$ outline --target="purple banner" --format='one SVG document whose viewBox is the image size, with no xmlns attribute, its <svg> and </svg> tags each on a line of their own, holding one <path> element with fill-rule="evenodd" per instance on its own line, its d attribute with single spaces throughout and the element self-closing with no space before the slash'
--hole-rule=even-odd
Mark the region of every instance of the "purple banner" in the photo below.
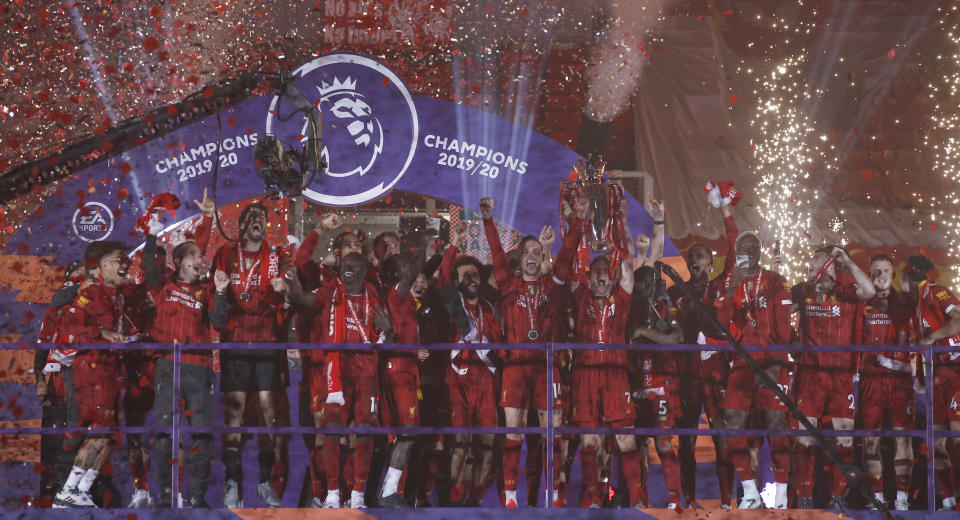
<svg viewBox="0 0 960 520">
<path fill-rule="evenodd" d="M 313 60 L 294 71 L 294 85 L 322 114 L 323 157 L 330 163 L 329 171 L 318 175 L 304 193 L 306 198 L 322 205 L 355 206 L 383 196 L 393 188 L 414 192 L 475 209 L 481 196 L 496 198 L 495 219 L 523 233 L 537 235 L 543 225 L 557 225 L 559 184 L 566 181 L 577 153 L 531 129 L 497 116 L 451 102 L 411 95 L 400 79 L 383 64 L 361 55 L 331 54 Z M 49 199 L 8 244 L 6 253 L 51 256 L 59 266 L 79 258 L 88 241 L 107 239 L 125 240 L 132 247 L 142 242 L 133 226 L 155 194 L 170 191 L 185 202 L 176 220 L 193 216 L 192 200 L 200 199 L 205 188 L 212 188 L 214 165 L 218 162 L 217 205 L 223 205 L 261 194 L 265 186 L 253 167 L 252 150 L 258 136 L 270 133 L 278 136 L 287 148 L 301 148 L 309 129 L 306 117 L 294 108 L 294 100 L 267 95 L 247 100 L 215 117 L 209 117 L 92 167 L 77 172 L 62 184 L 60 194 Z M 653 221 L 638 202 L 628 196 L 632 231 L 650 233 Z M 665 256 L 677 255 L 677 249 L 667 240 Z"/>
</svg>

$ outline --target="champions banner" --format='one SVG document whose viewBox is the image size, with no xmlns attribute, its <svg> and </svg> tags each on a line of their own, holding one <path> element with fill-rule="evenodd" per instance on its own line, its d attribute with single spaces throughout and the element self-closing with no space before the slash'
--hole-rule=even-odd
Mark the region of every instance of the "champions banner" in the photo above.
<svg viewBox="0 0 960 520">
<path fill-rule="evenodd" d="M 327 206 L 356 206 L 377 199 L 393 189 L 407 190 L 475 209 L 481 196 L 496 198 L 494 218 L 524 234 L 538 235 L 542 225 L 558 225 L 558 186 L 567 179 L 578 154 L 547 137 L 495 115 L 448 101 L 412 95 L 393 71 L 373 58 L 350 54 L 330 54 L 304 64 L 293 73 L 294 86 L 322 112 L 322 155 L 329 165 L 327 173 L 317 175 L 304 192 L 305 199 Z M 185 202 L 176 218 L 181 221 L 192 217 L 192 201 L 214 186 L 214 166 L 218 166 L 215 202 L 220 206 L 261 194 L 265 186 L 255 172 L 251 153 L 259 135 L 276 134 L 287 148 L 302 149 L 309 127 L 304 113 L 296 111 L 291 98 L 268 95 L 247 100 L 217 115 L 195 123 L 74 174 L 62 183 L 58 196 L 49 198 L 8 243 L 5 253 L 47 257 L 53 265 L 65 265 L 79 259 L 87 242 L 108 239 L 123 240 L 133 248 L 142 242 L 133 227 L 153 196 L 169 190 Z M 638 202 L 628 196 L 631 231 L 651 233 L 651 217 Z M 668 240 L 664 256 L 678 255 L 676 249 Z"/>
</svg>

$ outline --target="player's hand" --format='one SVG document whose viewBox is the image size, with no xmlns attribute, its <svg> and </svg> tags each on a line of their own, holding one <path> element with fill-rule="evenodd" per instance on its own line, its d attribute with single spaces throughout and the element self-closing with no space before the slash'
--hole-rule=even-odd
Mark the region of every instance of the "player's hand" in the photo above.
<svg viewBox="0 0 960 520">
<path fill-rule="evenodd" d="M 377 328 L 382 332 L 387 333 L 387 335 L 392 335 L 392 323 L 390 317 L 382 307 L 375 307 L 371 309 L 372 319 Z"/>
<path fill-rule="evenodd" d="M 574 210 L 578 219 L 586 219 L 588 215 L 589 207 L 589 199 L 580 193 L 576 193 L 574 200 Z"/>
<path fill-rule="evenodd" d="M 110 343 L 124 343 L 124 339 L 122 335 L 118 332 L 101 329 L 101 337 Z"/>
<path fill-rule="evenodd" d="M 282 277 L 277 277 L 279 278 L 274 278 L 270 279 L 270 283 L 273 290 L 277 293 L 285 293 L 288 289 L 286 280 Z"/>
<path fill-rule="evenodd" d="M 460 222 L 450 228 L 451 238 L 451 245 L 455 246 L 461 250 L 466 240 L 467 222 Z"/>
<path fill-rule="evenodd" d="M 572 216 L 573 212 L 572 208 L 567 200 L 561 200 L 561 211 L 564 218 L 568 219 Z"/>
<path fill-rule="evenodd" d="M 164 229 L 164 224 L 160 221 L 158 212 L 154 212 L 150 214 L 149 219 L 147 223 L 148 231 L 149 235 L 156 236 Z"/>
<path fill-rule="evenodd" d="M 653 199 L 653 196 L 648 196 L 648 205 L 650 209 L 650 213 L 654 220 L 664 220 L 665 214 L 665 209 L 664 204 L 662 200 Z"/>
<path fill-rule="evenodd" d="M 650 247 L 651 241 L 650 237 L 644 234 L 638 234 L 636 237 L 636 242 L 637 252 L 638 256 L 646 256 L 646 253 Z"/>
<path fill-rule="evenodd" d="M 430 351 L 425 349 L 420 349 L 417 354 L 418 360 L 423 361 L 429 358 L 430 356 Z"/>
<path fill-rule="evenodd" d="M 846 251 L 839 247 L 834 247 L 831 253 L 831 255 L 835 260 L 838 263 L 842 266 L 847 266 L 851 264 L 851 260 Z"/>
<path fill-rule="evenodd" d="M 46 376 L 42 374 L 40 378 L 37 382 L 37 395 L 38 399 L 42 404 L 44 406 L 48 406 L 52 404 L 50 397 L 50 388 L 46 380 Z"/>
<path fill-rule="evenodd" d="M 479 208 L 483 219 L 486 220 L 492 218 L 492 211 L 494 207 L 494 198 L 481 198 L 479 202 Z"/>
<path fill-rule="evenodd" d="M 328 213 L 320 218 L 317 225 L 314 230 L 319 234 L 326 230 L 330 230 L 338 228 L 342 225 L 343 221 L 342 216 L 336 213 Z"/>
<path fill-rule="evenodd" d="M 547 225 L 542 228 L 539 237 L 539 241 L 543 247 L 547 253 L 556 239 L 556 235 L 554 230 L 551 226 Z"/>
<path fill-rule="evenodd" d="M 223 293 L 229 287 L 230 283 L 230 279 L 226 272 L 219 269 L 215 271 L 214 278 L 214 282 L 215 288 L 218 293 Z"/>
<path fill-rule="evenodd" d="M 771 257 L 771 264 L 770 269 L 777 273 L 781 273 L 784 263 L 783 256 L 782 254 L 778 254 Z"/>
<path fill-rule="evenodd" d="M 741 283 L 749 276 L 749 266 L 745 263 L 734 268 L 732 272 L 731 282 L 727 292 L 728 296 L 732 296 Z"/>
<path fill-rule="evenodd" d="M 202 200 L 200 201 L 195 200 L 193 201 L 197 206 L 201 212 L 204 217 L 213 217 L 215 212 L 216 208 L 214 201 L 208 197 L 207 192 L 207 188 L 204 188 Z"/>
</svg>

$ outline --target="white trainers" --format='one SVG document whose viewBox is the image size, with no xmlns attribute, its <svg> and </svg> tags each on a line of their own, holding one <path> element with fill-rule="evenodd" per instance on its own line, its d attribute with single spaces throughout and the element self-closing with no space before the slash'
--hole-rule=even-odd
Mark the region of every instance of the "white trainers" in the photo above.
<svg viewBox="0 0 960 520">
<path fill-rule="evenodd" d="M 147 490 L 140 489 L 136 489 L 127 507 L 128 508 L 152 508 L 154 504 L 152 497 Z"/>
<path fill-rule="evenodd" d="M 352 491 L 351 494 L 350 503 L 349 507 L 356 509 L 366 508 L 365 500 L 365 496 L 364 492 L 356 491 Z"/>
<path fill-rule="evenodd" d="M 54 508 L 97 508 L 88 492 L 81 492 L 75 488 L 67 490 L 61 490 L 55 497 L 53 505 Z"/>
<path fill-rule="evenodd" d="M 318 497 L 313 497 L 310 507 L 313 508 L 323 508 L 324 506 L 324 502 Z"/>
<path fill-rule="evenodd" d="M 323 508 L 341 508 L 340 497 L 339 492 L 332 492 L 328 491 L 326 498 L 323 504 Z"/>
<path fill-rule="evenodd" d="M 753 497 L 745 497 L 740 501 L 737 508 L 743 510 L 748 509 L 764 509 L 765 505 L 761 497 L 757 496 Z"/>
<path fill-rule="evenodd" d="M 257 492 L 258 496 L 265 501 L 268 507 L 275 508 L 281 507 L 282 504 L 280 499 L 271 485 L 269 481 L 267 482 L 263 482 L 258 485 Z"/>
<path fill-rule="evenodd" d="M 237 482 L 231 479 L 225 482 L 223 503 L 225 507 L 230 509 L 243 508 L 243 503 L 240 497 L 240 490 Z"/>
<path fill-rule="evenodd" d="M 184 500 L 181 492 L 177 492 L 177 497 L 178 507 L 182 510 L 185 506 Z"/>
</svg>

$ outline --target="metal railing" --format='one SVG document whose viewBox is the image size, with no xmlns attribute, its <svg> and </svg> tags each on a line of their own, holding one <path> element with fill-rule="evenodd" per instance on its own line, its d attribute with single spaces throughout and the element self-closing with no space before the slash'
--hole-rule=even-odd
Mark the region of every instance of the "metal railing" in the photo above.
<svg viewBox="0 0 960 520">
<path fill-rule="evenodd" d="M 469 344 L 455 343 L 421 345 L 399 344 L 364 344 L 234 343 L 198 344 L 132 343 L 128 344 L 72 344 L 68 346 L 79 350 L 106 349 L 117 351 L 148 349 L 173 355 L 173 422 L 171 427 L 154 428 L 121 426 L 101 428 L 65 427 L 0 427 L 0 435 L 62 434 L 80 432 L 85 434 L 126 433 L 155 434 L 171 434 L 173 447 L 178 446 L 183 433 L 217 433 L 344 434 L 386 435 L 401 432 L 405 435 L 491 433 L 541 434 L 550 439 L 563 434 L 629 434 L 647 436 L 681 435 L 740 436 L 764 436 L 775 432 L 779 436 L 810 436 L 805 429 L 775 430 L 761 429 L 693 428 L 590 428 L 553 425 L 554 399 L 554 354 L 559 351 L 597 350 L 598 344 L 545 343 L 541 344 Z M 411 427 L 367 426 L 320 427 L 314 426 L 262 427 L 249 426 L 233 427 L 220 426 L 196 427 L 182 425 L 179 412 L 181 353 L 185 350 L 274 350 L 379 351 L 408 350 L 412 348 L 432 350 L 467 350 L 488 349 L 544 351 L 547 381 L 547 425 L 538 427 L 447 427 L 425 426 Z M 960 437 L 960 431 L 933 430 L 933 356 L 942 352 L 959 351 L 960 347 L 843 345 L 818 346 L 770 345 L 765 347 L 743 346 L 750 352 L 888 352 L 917 352 L 922 354 L 925 379 L 923 401 L 927 426 L 922 430 L 827 430 L 822 433 L 829 437 L 922 437 L 928 449 L 927 486 L 927 504 L 929 512 L 936 510 L 934 471 L 934 439 L 941 437 Z M 734 352 L 731 345 L 713 345 L 679 344 L 673 345 L 645 344 L 613 345 L 604 343 L 603 350 L 654 351 L 689 352 L 706 350 Z M 65 345 L 36 343 L 0 343 L 0 350 L 27 350 L 61 348 Z M 554 458 L 552 449 L 546 449 L 546 496 L 552 496 Z M 178 465 L 183 463 L 175 456 L 172 461 L 172 489 L 178 489 Z M 552 500 L 546 500 L 546 507 L 552 507 Z M 177 501 L 172 500 L 173 507 L 178 508 Z"/>
</svg>

